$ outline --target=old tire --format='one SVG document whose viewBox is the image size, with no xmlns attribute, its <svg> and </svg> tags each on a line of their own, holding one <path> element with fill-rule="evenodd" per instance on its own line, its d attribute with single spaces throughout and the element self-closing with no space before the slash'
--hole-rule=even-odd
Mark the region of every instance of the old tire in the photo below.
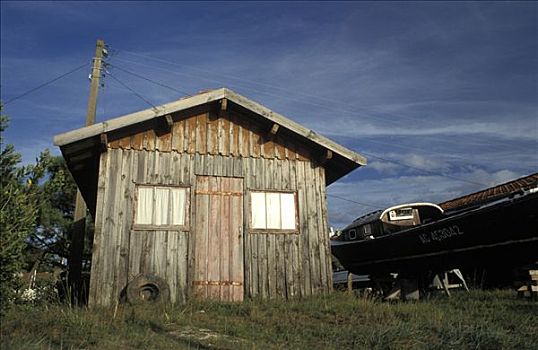
<svg viewBox="0 0 538 350">
<path fill-rule="evenodd" d="M 127 284 L 126 295 L 127 301 L 131 303 L 143 302 L 146 303 L 148 302 L 153 303 L 164 302 L 169 300 L 169 295 L 170 293 L 168 285 L 166 281 L 158 276 L 146 274 L 140 274 Z"/>
</svg>

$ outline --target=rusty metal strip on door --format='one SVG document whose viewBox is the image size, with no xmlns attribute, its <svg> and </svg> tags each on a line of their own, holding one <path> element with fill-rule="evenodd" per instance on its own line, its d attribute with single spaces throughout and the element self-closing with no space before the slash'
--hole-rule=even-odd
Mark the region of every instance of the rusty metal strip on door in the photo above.
<svg viewBox="0 0 538 350">
<path fill-rule="evenodd" d="M 192 281 L 193 285 L 199 285 L 226 286 L 240 286 L 244 284 L 242 282 L 230 281 Z"/>
<path fill-rule="evenodd" d="M 209 191 L 201 190 L 197 190 L 196 189 L 195 194 L 200 195 L 212 195 L 231 196 L 243 196 L 243 192 L 236 192 L 216 191 Z"/>
</svg>

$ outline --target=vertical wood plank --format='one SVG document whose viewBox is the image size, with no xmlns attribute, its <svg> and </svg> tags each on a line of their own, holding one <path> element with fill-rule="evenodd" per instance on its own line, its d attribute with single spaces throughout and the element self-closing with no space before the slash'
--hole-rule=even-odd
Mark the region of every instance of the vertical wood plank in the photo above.
<svg viewBox="0 0 538 350">
<path fill-rule="evenodd" d="M 207 281 L 213 282 L 219 280 L 220 266 L 220 245 L 221 235 L 220 225 L 221 221 L 219 220 L 221 196 L 213 196 L 209 195 L 209 211 L 208 228 L 209 226 L 208 240 L 206 256 L 207 256 Z M 220 295 L 220 285 L 209 285 L 208 286 L 208 297 L 212 299 L 219 299 Z M 213 177 L 209 177 L 209 191 L 218 191 L 219 187 L 219 178 Z"/>
<path fill-rule="evenodd" d="M 276 238 L 275 234 L 266 234 L 267 264 L 267 276 L 269 296 L 271 298 L 275 298 L 277 295 L 277 265 L 276 255 L 277 251 L 276 246 Z M 260 161 L 264 170 L 263 176 L 264 178 L 264 189 L 275 189 L 275 179 L 273 175 L 274 169 L 274 162 L 272 159 L 268 159 L 260 158 Z"/>
<path fill-rule="evenodd" d="M 129 281 L 135 278 L 140 272 L 140 260 L 142 256 L 142 252 L 143 242 L 145 238 L 142 232 L 138 231 L 133 231 L 129 238 L 129 266 L 128 279 Z"/>
<path fill-rule="evenodd" d="M 129 136 L 123 136 L 119 141 L 119 147 L 123 149 L 130 149 L 131 147 L 131 137 Z"/>
<path fill-rule="evenodd" d="M 258 276 L 259 289 L 263 298 L 268 298 L 270 295 L 270 283 L 269 279 L 268 256 L 268 234 L 256 234 L 258 242 L 258 265 L 259 269 Z M 256 168 L 256 182 L 257 188 L 266 189 L 265 168 L 266 164 L 263 158 L 256 158 L 255 160 L 257 165 Z"/>
<path fill-rule="evenodd" d="M 330 246 L 330 242 L 328 236 L 329 228 L 327 208 L 326 187 L 325 174 L 325 170 L 323 167 L 319 167 L 319 178 L 318 187 L 320 188 L 321 202 L 321 215 L 323 223 L 323 231 L 326 235 L 323 242 L 324 246 L 326 259 L 325 264 L 327 280 L 327 291 L 330 292 L 333 287 L 333 283 L 332 276 L 333 278 L 332 265 L 332 258 Z"/>
<path fill-rule="evenodd" d="M 283 144 L 279 137 L 277 136 L 275 139 L 275 157 L 280 160 L 282 160 L 286 159 L 286 152 Z"/>
<path fill-rule="evenodd" d="M 313 168 L 314 182 L 314 189 L 316 198 L 315 202 L 316 206 L 315 210 L 317 214 L 315 218 L 317 219 L 316 226 L 318 237 L 318 254 L 320 265 L 320 292 L 324 293 L 328 293 L 328 280 L 327 261 L 331 259 L 326 254 L 326 249 L 328 238 L 327 224 L 324 220 L 323 213 L 324 198 L 323 195 L 324 193 L 323 186 L 320 181 L 320 173 L 319 170 L 322 166 Z"/>
<path fill-rule="evenodd" d="M 100 276 L 102 272 L 104 247 L 103 244 L 103 237 L 104 233 L 103 229 L 104 219 L 104 211 L 106 196 L 106 187 L 108 180 L 107 178 L 108 174 L 107 168 L 110 161 L 110 152 L 101 153 L 97 188 L 96 211 L 94 237 L 92 249 L 92 262 L 90 278 L 89 303 L 89 306 L 100 305 L 99 294 L 101 280 Z"/>
<path fill-rule="evenodd" d="M 157 136 L 156 141 L 156 149 L 163 152 L 170 152 L 172 148 L 172 136 L 171 132 L 167 132 L 159 136 Z"/>
<path fill-rule="evenodd" d="M 166 255 L 165 279 L 168 283 L 170 291 L 170 301 L 174 303 L 178 302 L 179 288 L 178 289 L 179 271 L 180 267 L 179 266 L 178 240 L 180 235 L 180 233 L 176 231 L 166 231 L 167 248 Z"/>
<path fill-rule="evenodd" d="M 146 172 L 146 178 L 147 182 L 151 184 L 155 184 L 156 173 L 155 171 L 156 161 L 158 164 L 158 152 L 154 151 L 152 152 L 146 152 L 146 164 L 147 166 L 145 170 Z"/>
<path fill-rule="evenodd" d="M 207 264 L 208 254 L 207 248 L 208 244 L 209 218 L 209 211 L 210 207 L 209 196 L 199 193 L 197 193 L 195 197 L 196 205 L 196 233 L 194 254 L 195 256 L 195 270 L 194 283 L 208 280 Z M 204 176 L 198 176 L 196 183 L 196 192 L 207 192 L 209 189 L 209 178 Z M 194 296 L 203 298 L 207 298 L 207 286 L 200 284 L 194 284 L 192 288 Z"/>
<path fill-rule="evenodd" d="M 254 296 L 259 296 L 264 297 L 264 292 L 266 295 L 266 289 L 263 285 L 263 273 L 262 266 L 264 263 L 263 256 L 264 258 L 264 252 L 260 250 L 261 240 L 265 240 L 265 236 L 261 234 L 249 233 L 251 241 L 251 250 L 253 255 L 252 260 L 252 287 L 254 292 Z M 252 189 L 263 189 L 263 179 L 260 172 L 257 159 L 251 157 L 249 158 L 250 168 L 250 172 L 246 174 L 250 176 Z"/>
<path fill-rule="evenodd" d="M 185 175 L 182 179 L 183 183 L 187 185 L 191 185 L 190 198 L 191 207 L 190 214 L 190 221 L 191 225 L 190 230 L 190 234 L 186 237 L 188 238 L 186 242 L 187 246 L 186 253 L 186 258 L 188 262 L 186 281 L 186 295 L 190 296 L 194 294 L 193 282 L 195 279 L 195 250 L 198 230 L 197 223 L 197 208 L 195 192 L 197 187 L 192 155 L 182 154 L 181 159 L 184 166 L 183 171 Z"/>
<path fill-rule="evenodd" d="M 240 146 L 239 144 L 240 151 L 240 155 L 244 157 L 249 157 L 251 156 L 250 147 L 250 131 L 248 127 L 248 125 L 244 120 L 241 122 L 240 129 L 240 140 L 239 138 Z"/>
<path fill-rule="evenodd" d="M 186 121 L 186 131 L 187 132 L 188 129 L 188 134 L 186 132 L 186 134 L 187 140 L 187 153 L 192 154 L 196 153 L 196 138 L 197 122 L 197 118 L 194 116 L 190 116 Z"/>
<path fill-rule="evenodd" d="M 251 188 L 251 183 L 250 158 L 239 158 L 245 161 L 241 162 L 242 167 L 241 171 L 245 174 L 244 183 L 243 210 L 246 214 L 243 219 L 244 258 L 245 289 L 246 296 L 252 298 L 257 294 L 257 286 L 253 282 L 253 261 L 256 257 L 252 249 L 252 236 L 249 232 L 249 222 L 251 213 L 250 204 L 250 194 L 247 190 Z"/>
<path fill-rule="evenodd" d="M 269 159 L 273 159 L 275 156 L 275 146 L 272 140 L 268 139 L 267 140 L 266 135 L 259 140 L 262 142 L 262 156 L 265 158 Z"/>
<path fill-rule="evenodd" d="M 142 250 L 140 260 L 140 273 L 145 274 L 155 274 L 154 265 L 154 254 L 153 256 L 154 247 L 153 249 L 154 244 L 155 236 L 153 231 L 141 231 L 142 241 Z"/>
<path fill-rule="evenodd" d="M 230 121 L 231 125 L 230 132 L 230 154 L 234 156 L 239 156 L 240 154 L 240 127 L 238 123 L 237 118 L 234 114 L 229 114 L 230 116 Z"/>
<path fill-rule="evenodd" d="M 301 286 L 301 295 L 304 296 L 312 295 L 311 288 L 309 244 L 309 240 L 308 219 L 307 215 L 308 211 L 305 183 L 306 183 L 304 162 L 295 161 L 296 173 L 296 178 L 299 213 L 299 221 L 300 219 L 299 228 L 300 228 L 299 233 L 298 248 L 300 256 L 299 275 L 299 281 L 302 281 Z"/>
<path fill-rule="evenodd" d="M 198 116 L 197 117 L 198 120 L 197 125 L 197 129 L 196 134 L 197 132 L 196 141 L 196 152 L 203 155 L 207 153 L 207 126 L 208 120 L 207 113 L 204 113 Z"/>
<path fill-rule="evenodd" d="M 137 152 L 138 154 L 137 173 L 136 182 L 138 183 L 145 184 L 147 181 L 146 171 L 147 169 L 147 151 L 140 151 L 142 152 Z"/>
<path fill-rule="evenodd" d="M 232 196 L 223 196 L 213 196 L 220 199 L 219 217 L 215 218 L 220 222 L 220 234 L 218 246 L 220 251 L 220 266 L 219 281 L 232 281 L 233 275 L 233 258 L 232 251 L 234 243 L 231 230 L 232 222 L 231 214 Z M 233 299 L 233 292 L 231 285 L 221 285 L 220 290 L 220 300 L 229 301 Z M 219 178 L 220 185 L 218 190 L 222 192 L 229 192 L 232 190 L 230 180 L 229 178 Z"/>
<path fill-rule="evenodd" d="M 119 248 L 121 240 L 121 235 L 120 220 L 118 220 L 120 203 L 122 195 L 121 188 L 123 150 L 117 149 L 108 151 L 111 152 L 110 164 L 108 168 L 109 173 L 107 177 L 109 181 L 107 185 L 107 197 L 105 201 L 104 216 L 104 249 L 103 270 L 100 293 L 102 294 L 101 299 L 103 305 L 109 305 L 115 302 L 115 292 L 114 288 L 117 276 L 116 273 L 118 267 L 116 261 L 116 257 L 119 253 Z"/>
<path fill-rule="evenodd" d="M 256 158 L 260 157 L 261 153 L 261 144 L 262 142 L 261 137 L 259 133 L 259 127 L 253 123 L 251 123 L 250 126 L 251 127 L 250 132 L 250 153 L 252 157 L 256 157 Z"/>
<path fill-rule="evenodd" d="M 120 140 L 118 139 L 114 139 L 116 140 L 109 141 L 108 146 L 107 144 L 108 148 L 115 149 L 119 148 L 119 144 Z"/>
<path fill-rule="evenodd" d="M 156 140 L 155 133 L 153 129 L 148 130 L 144 132 L 143 144 L 143 148 L 148 151 L 154 151 L 155 149 L 155 144 Z"/>
<path fill-rule="evenodd" d="M 185 144 L 185 123 L 184 118 L 182 118 L 178 120 L 173 124 L 172 132 L 173 136 L 172 137 L 172 150 L 180 152 L 184 152 L 185 148 L 184 146 Z"/>
<path fill-rule="evenodd" d="M 233 281 L 242 283 L 240 285 L 232 285 L 232 301 L 241 301 L 244 299 L 245 287 L 244 243 L 243 216 L 244 211 L 243 206 L 243 196 L 232 196 L 230 212 L 231 222 L 230 227 L 232 247 L 231 254 L 231 260 L 232 270 L 231 277 Z M 230 179 L 232 184 L 230 189 L 234 192 L 239 193 L 243 193 L 243 183 L 242 179 L 236 178 Z"/>
<path fill-rule="evenodd" d="M 218 154 L 218 119 L 214 112 L 210 112 L 209 120 L 208 124 L 207 133 L 207 138 L 208 142 L 207 151 L 209 154 L 214 155 Z"/>
<path fill-rule="evenodd" d="M 305 163 L 306 187 L 308 228 L 309 246 L 309 254 L 310 260 L 312 293 L 317 294 L 321 287 L 321 271 L 319 251 L 319 236 L 318 232 L 320 228 L 316 226 L 317 220 L 316 189 L 314 175 L 314 171 L 312 163 Z"/>
<path fill-rule="evenodd" d="M 189 292 L 188 281 L 188 268 L 189 258 L 188 251 L 190 244 L 190 237 L 193 237 L 187 233 L 183 232 L 178 235 L 178 270 L 177 279 L 178 291 L 177 298 L 178 302 L 183 303 L 187 300 L 187 296 Z"/>
<path fill-rule="evenodd" d="M 230 151 L 230 123 L 227 117 L 223 116 L 218 119 L 218 154 L 225 156 L 229 155 Z"/>
<path fill-rule="evenodd" d="M 160 158 L 161 153 L 158 151 L 153 151 L 155 152 L 150 152 L 148 155 L 148 176 L 150 179 L 150 183 L 156 185 L 156 184 L 160 184 L 160 166 L 161 156 Z"/>
<path fill-rule="evenodd" d="M 135 171 L 135 159 L 136 151 L 124 151 L 123 156 L 121 174 L 121 195 L 117 204 L 120 211 L 116 217 L 119 224 L 117 231 L 120 235 L 118 249 L 116 253 L 116 265 L 117 265 L 115 278 L 116 282 L 114 295 L 117 301 L 119 299 L 122 292 L 127 285 L 128 281 L 129 267 L 129 246 L 133 211 L 132 206 L 134 186 L 132 186 L 132 176 L 136 176 Z"/>
<path fill-rule="evenodd" d="M 131 137 L 131 145 L 132 149 L 137 150 L 142 150 L 143 148 L 143 139 L 144 135 L 143 132 L 138 132 Z"/>
<path fill-rule="evenodd" d="M 292 296 L 296 296 L 300 295 L 302 282 L 300 274 L 301 269 L 300 268 L 301 259 L 300 258 L 301 256 L 299 248 L 299 244 L 301 232 L 299 232 L 299 235 L 295 235 L 291 236 L 291 247 L 290 245 L 291 252 L 291 275 L 292 273 L 290 292 Z M 291 161 L 287 160 L 286 163 L 289 164 L 289 182 L 290 190 L 297 190 L 296 171 L 296 166 L 295 161 Z M 297 199 L 297 212 L 300 213 L 301 205 Z"/>
<path fill-rule="evenodd" d="M 153 249 L 153 256 L 154 260 L 153 265 L 155 275 L 161 278 L 165 279 L 167 273 L 166 270 L 166 258 L 168 254 L 168 240 L 167 242 L 168 235 L 168 231 L 155 231 L 153 232 L 155 239 Z"/>
<path fill-rule="evenodd" d="M 287 241 L 288 234 L 281 235 L 276 235 L 276 254 L 275 263 L 276 267 L 277 295 L 282 298 L 287 298 L 287 292 L 286 266 L 288 262 L 285 253 L 285 248 Z"/>
</svg>

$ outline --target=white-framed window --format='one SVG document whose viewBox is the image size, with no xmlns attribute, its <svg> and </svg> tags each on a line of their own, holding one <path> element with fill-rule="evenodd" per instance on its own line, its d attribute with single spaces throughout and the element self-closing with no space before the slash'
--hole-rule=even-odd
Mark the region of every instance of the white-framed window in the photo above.
<svg viewBox="0 0 538 350">
<path fill-rule="evenodd" d="M 175 186 L 145 185 L 138 185 L 136 188 L 136 203 L 134 221 L 134 229 L 177 229 L 186 228 L 188 224 L 189 188 L 185 187 Z"/>
<path fill-rule="evenodd" d="M 411 208 L 400 208 L 393 210 L 389 211 L 389 219 L 392 221 L 404 220 L 413 219 L 413 209 Z"/>
<path fill-rule="evenodd" d="M 297 213 L 296 192 L 252 191 L 250 194 L 251 202 L 251 229 L 255 230 L 297 232 Z"/>
</svg>

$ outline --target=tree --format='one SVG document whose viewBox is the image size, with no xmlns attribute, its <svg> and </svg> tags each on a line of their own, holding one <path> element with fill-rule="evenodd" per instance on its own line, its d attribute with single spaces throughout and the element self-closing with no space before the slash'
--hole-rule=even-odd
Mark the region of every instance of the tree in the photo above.
<svg viewBox="0 0 538 350">
<path fill-rule="evenodd" d="M 19 166 L 21 159 L 20 154 L 16 153 L 13 145 L 9 144 L 4 147 L 3 134 L 9 123 L 8 117 L 0 114 L 0 224 L 0 313 L 3 314 L 13 299 L 18 282 L 17 273 L 21 271 L 23 263 L 23 251 L 26 245 L 26 239 L 32 232 L 34 228 L 38 211 L 35 192 L 35 187 L 28 178 L 29 168 Z"/>
<path fill-rule="evenodd" d="M 46 262 L 48 267 L 61 265 L 61 260 L 69 256 L 69 245 L 73 227 L 73 218 L 75 197 L 77 188 L 66 166 L 64 159 L 60 156 L 52 156 L 49 151 L 45 150 L 32 168 L 32 173 L 35 177 L 34 181 L 39 184 L 37 188 L 37 195 L 39 199 L 36 227 L 33 233 L 28 239 L 29 246 L 28 261 L 29 265 Z"/>
</svg>

